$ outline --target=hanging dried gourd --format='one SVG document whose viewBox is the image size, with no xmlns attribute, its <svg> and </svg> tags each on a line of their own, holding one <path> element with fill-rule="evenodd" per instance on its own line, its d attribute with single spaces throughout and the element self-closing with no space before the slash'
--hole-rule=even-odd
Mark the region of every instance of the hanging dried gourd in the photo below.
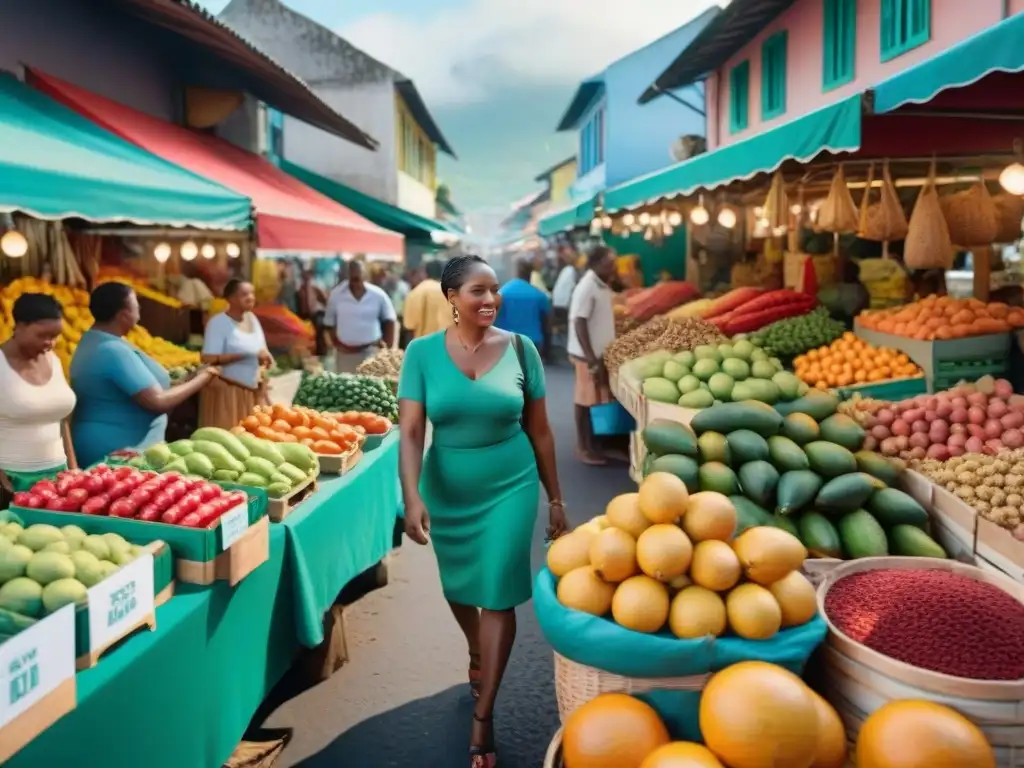
<svg viewBox="0 0 1024 768">
<path fill-rule="evenodd" d="M 982 179 L 968 189 L 941 197 L 940 202 L 941 208 L 946 220 L 951 241 L 962 248 L 990 245 L 997 240 L 999 220 L 998 211 Z"/>
<path fill-rule="evenodd" d="M 921 190 L 910 218 L 904 245 L 904 264 L 911 269 L 950 269 L 953 263 L 954 249 L 935 185 L 935 164 L 933 160 L 925 183 Z"/>
<path fill-rule="evenodd" d="M 1004 192 L 991 197 L 996 208 L 998 221 L 996 238 L 994 242 L 1002 244 L 1015 242 L 1021 238 L 1022 230 L 1022 219 L 1024 219 L 1024 198 Z"/>
<path fill-rule="evenodd" d="M 776 171 L 774 175 L 763 207 L 764 211 L 763 217 L 767 220 L 767 226 L 770 233 L 777 236 L 789 228 L 789 209 L 788 198 L 785 191 L 784 180 L 781 171 Z"/>
<path fill-rule="evenodd" d="M 869 183 L 861 203 L 859 236 L 868 240 L 883 242 L 903 240 L 907 236 L 908 222 L 890 173 L 888 159 L 883 164 L 882 182 L 879 200 L 873 203 L 870 200 L 873 178 L 873 163 L 869 171 Z"/>
<path fill-rule="evenodd" d="M 859 219 L 857 209 L 846 183 L 843 165 L 839 164 L 831 183 L 829 194 L 818 211 L 817 224 L 817 229 L 837 234 L 852 233 L 858 230 Z"/>
</svg>

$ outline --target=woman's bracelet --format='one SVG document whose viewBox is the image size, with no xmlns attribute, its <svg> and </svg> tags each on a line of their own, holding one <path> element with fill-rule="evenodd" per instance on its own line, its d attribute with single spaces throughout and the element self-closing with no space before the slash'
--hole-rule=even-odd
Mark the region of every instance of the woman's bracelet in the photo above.
<svg viewBox="0 0 1024 768">
<path fill-rule="evenodd" d="M 553 508 L 556 507 L 564 509 L 564 502 L 561 500 L 555 499 L 557 500 L 549 500 L 549 508 Z"/>
</svg>

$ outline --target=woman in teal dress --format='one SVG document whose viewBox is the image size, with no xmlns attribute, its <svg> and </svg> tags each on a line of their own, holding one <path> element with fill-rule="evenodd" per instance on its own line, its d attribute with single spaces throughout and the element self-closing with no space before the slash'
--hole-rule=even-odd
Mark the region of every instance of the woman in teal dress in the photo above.
<svg viewBox="0 0 1024 768">
<path fill-rule="evenodd" d="M 217 375 L 217 370 L 209 367 L 203 369 L 190 380 L 172 387 L 167 372 L 157 363 L 122 338 L 139 322 L 139 303 L 131 287 L 121 282 L 108 282 L 97 287 L 90 296 L 90 310 L 95 323 L 82 337 L 73 356 L 70 367 L 71 386 L 77 398 L 71 428 L 74 451 L 80 465 L 87 467 L 101 460 L 112 451 L 129 448 L 141 450 L 164 440 L 168 413 L 196 393 Z"/>
<path fill-rule="evenodd" d="M 541 484 L 547 493 L 549 510 L 548 538 L 560 536 L 567 528 L 557 473 L 553 436 L 546 415 L 544 371 L 540 357 L 531 340 L 492 327 L 502 300 L 494 271 L 478 256 L 452 258 L 446 266 L 440 285 L 452 307 L 454 326 L 410 343 L 399 378 L 401 477 L 404 496 L 406 534 L 420 545 L 433 541 L 445 598 L 467 639 L 470 658 L 470 681 L 476 701 L 470 751 L 470 768 L 493 768 L 496 764 L 491 717 L 494 703 L 516 634 L 515 607 L 531 599 L 531 545 Z M 425 458 L 423 450 L 428 419 L 434 431 Z"/>
</svg>

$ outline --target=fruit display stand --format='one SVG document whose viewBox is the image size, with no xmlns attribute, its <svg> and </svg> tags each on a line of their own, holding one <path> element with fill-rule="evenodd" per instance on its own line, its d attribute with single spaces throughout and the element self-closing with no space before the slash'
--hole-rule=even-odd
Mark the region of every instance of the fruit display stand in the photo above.
<svg viewBox="0 0 1024 768">
<path fill-rule="evenodd" d="M 0 669 L 4 670 L 4 684 L 0 689 L 0 763 L 4 763 L 25 746 L 74 709 L 76 705 L 76 687 L 75 606 L 67 605 L 0 644 Z"/>
<path fill-rule="evenodd" d="M 314 494 L 318 490 L 317 477 L 311 476 L 295 487 L 287 495 L 277 498 L 267 497 L 266 507 L 267 515 L 272 523 L 280 523 L 291 513 L 298 504 Z M 225 481 L 217 483 L 228 490 L 242 490 L 248 493 L 266 493 L 262 490 Z"/>
<path fill-rule="evenodd" d="M 219 580 L 208 586 L 180 585 L 174 598 L 156 610 L 157 631 L 134 634 L 109 653 L 98 666 L 77 674 L 77 707 L 24 747 L 5 764 L 5 768 L 26 768 L 80 764 L 82 754 L 103 755 L 105 768 L 137 768 L 142 754 L 147 768 L 214 767 L 226 763 L 262 702 L 291 667 L 301 648 L 314 648 L 324 641 L 323 618 L 345 584 L 383 559 L 392 550 L 392 538 L 400 497 L 397 479 L 398 439 L 392 436 L 343 477 L 320 478 L 320 488 L 282 523 L 269 526 L 269 558 L 234 587 Z M 146 706 L 156 691 L 160 695 L 160 706 Z M 111 738 L 111 717 L 117 717 L 117 738 Z"/>
<path fill-rule="evenodd" d="M 824 668 L 824 695 L 841 716 L 851 743 L 855 743 L 866 718 L 887 702 L 904 699 L 942 703 L 951 706 L 980 728 L 994 751 L 998 768 L 1017 768 L 1022 745 L 1020 732 L 1021 712 L 1024 705 L 1024 680 L 985 680 L 954 676 L 914 666 L 874 650 L 850 638 L 835 625 L 826 612 L 826 598 L 837 582 L 847 576 L 881 571 L 936 571 L 954 574 L 997 588 L 1024 604 L 1024 587 L 1001 575 L 959 562 L 906 557 L 878 557 L 844 563 L 825 578 L 817 590 L 819 613 L 828 626 L 828 634 L 822 649 Z"/>
<path fill-rule="evenodd" d="M 855 326 L 856 335 L 877 347 L 887 347 L 901 350 L 923 370 L 928 392 L 942 391 L 963 379 L 973 381 L 985 375 L 1003 375 L 1007 369 L 1011 336 L 1005 333 L 976 336 L 950 340 L 923 341 L 867 329 L 858 321 Z"/>
<path fill-rule="evenodd" d="M 911 398 L 926 393 L 928 388 L 927 379 L 923 376 L 899 378 L 844 387 L 835 388 L 831 390 L 844 401 L 856 395 L 869 398 L 894 402 Z"/>
</svg>

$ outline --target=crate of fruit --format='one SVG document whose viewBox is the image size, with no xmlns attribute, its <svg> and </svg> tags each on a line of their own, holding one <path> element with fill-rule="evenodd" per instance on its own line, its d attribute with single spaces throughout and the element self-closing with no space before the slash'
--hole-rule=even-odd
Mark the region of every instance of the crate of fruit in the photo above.
<svg viewBox="0 0 1024 768">
<path fill-rule="evenodd" d="M 126 465 L 113 467 L 106 464 L 99 464 L 87 470 L 71 470 L 61 473 L 53 480 L 40 480 L 28 491 L 15 494 L 13 510 L 29 523 L 47 524 L 59 528 L 74 526 L 94 535 L 115 534 L 138 546 L 157 541 L 165 542 L 173 554 L 177 579 L 186 583 L 208 584 L 220 578 L 235 584 L 269 557 L 269 540 L 266 530 L 266 495 L 259 491 L 228 491 L 216 483 L 197 477 L 187 477 L 176 471 L 160 473 Z"/>
</svg>

